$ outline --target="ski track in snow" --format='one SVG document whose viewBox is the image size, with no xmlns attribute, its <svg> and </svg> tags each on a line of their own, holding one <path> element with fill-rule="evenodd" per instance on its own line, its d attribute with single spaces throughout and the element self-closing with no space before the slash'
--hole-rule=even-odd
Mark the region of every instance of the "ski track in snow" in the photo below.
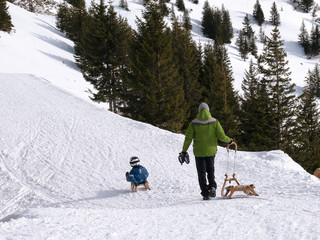
<svg viewBox="0 0 320 240">
<path fill-rule="evenodd" d="M 319 221 L 319 194 L 320 182 L 316 178 L 308 174 L 281 151 L 255 153 L 230 151 L 229 156 L 224 148 L 219 148 L 216 160 L 217 197 L 205 203 L 200 196 L 193 154 L 189 150 L 192 160 L 189 165 L 180 165 L 176 157 L 183 143 L 183 135 L 175 134 L 107 112 L 77 98 L 32 75 L 22 74 L 0 74 L 0 102 L 7 102 L 1 107 L 0 120 L 2 124 L 0 143 L 0 188 L 2 195 L 0 199 L 0 238 L 13 239 L 109 239 L 213 239 L 256 239 L 257 234 L 263 239 L 318 239 L 320 230 L 313 225 Z M 124 175 L 130 168 L 128 161 L 132 155 L 138 155 L 150 174 L 151 191 L 142 190 L 135 193 L 131 192 Z M 235 170 L 238 181 L 244 184 L 254 183 L 260 197 L 248 197 L 241 193 L 236 193 L 231 201 L 220 197 L 221 188 L 226 170 L 230 176 Z"/>
</svg>

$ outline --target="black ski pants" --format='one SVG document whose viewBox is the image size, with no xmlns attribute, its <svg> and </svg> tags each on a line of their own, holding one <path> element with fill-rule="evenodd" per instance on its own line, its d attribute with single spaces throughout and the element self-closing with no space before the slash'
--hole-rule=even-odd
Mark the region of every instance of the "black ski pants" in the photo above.
<svg viewBox="0 0 320 240">
<path fill-rule="evenodd" d="M 209 196 L 209 189 L 213 187 L 217 189 L 217 185 L 215 181 L 214 168 L 214 164 L 215 154 L 214 156 L 206 157 L 196 157 L 196 166 L 198 175 L 198 179 L 201 191 L 201 195 L 204 196 Z"/>
</svg>

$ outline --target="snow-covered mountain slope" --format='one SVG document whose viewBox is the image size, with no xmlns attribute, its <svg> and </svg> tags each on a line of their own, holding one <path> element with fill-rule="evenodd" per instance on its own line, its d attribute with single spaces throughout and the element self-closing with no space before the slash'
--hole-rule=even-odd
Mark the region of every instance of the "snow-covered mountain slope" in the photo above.
<svg viewBox="0 0 320 240">
<path fill-rule="evenodd" d="M 191 164 L 181 166 L 177 159 L 177 155 L 183 145 L 183 135 L 175 134 L 110 113 L 55 87 L 49 82 L 28 74 L 8 74 L 0 73 L 0 101 L 2 105 L 0 111 L 1 132 L 0 143 L 0 239 L 213 239 L 256 239 L 258 235 L 263 239 L 317 239 L 320 233 L 316 225 L 319 220 L 320 202 L 320 180 L 306 172 L 281 151 L 253 153 L 245 152 L 230 152 L 230 157 L 224 148 L 219 149 L 216 159 L 216 178 L 218 185 L 218 197 L 210 201 L 203 201 L 199 192 L 193 154 Z M 125 179 L 125 172 L 130 170 L 129 159 L 132 155 L 137 155 L 150 174 L 149 180 L 152 190 L 133 193 Z M 235 170 L 240 183 L 247 184 L 254 183 L 260 197 L 248 197 L 242 193 L 236 193 L 233 200 L 222 199 L 220 194 L 225 172 L 232 174 Z"/>
<path fill-rule="evenodd" d="M 55 28 L 55 19 L 53 16 L 39 15 L 31 13 L 14 5 L 7 3 L 14 27 L 14 31 L 10 35 L 0 31 L 0 73 L 22 73 L 33 74 L 38 77 L 45 79 L 53 84 L 70 92 L 75 95 L 89 100 L 87 92 L 88 88 L 92 88 L 90 84 L 84 80 L 81 73 L 75 63 L 74 56 L 73 42 L 68 39 Z"/>
<path fill-rule="evenodd" d="M 180 165 L 177 156 L 182 147 L 184 136 L 159 129 L 147 124 L 134 121 L 106 111 L 88 99 L 87 89 L 92 87 L 84 81 L 73 60 L 73 43 L 54 28 L 54 17 L 33 14 L 8 3 L 15 30 L 12 34 L 0 33 L 0 239 L 165 239 L 314 239 L 319 239 L 320 229 L 316 226 L 320 219 L 320 181 L 306 172 L 283 152 L 279 151 L 252 153 L 239 151 L 236 155 L 232 151 L 229 156 L 224 148 L 219 148 L 216 160 L 216 178 L 218 186 L 218 197 L 210 201 L 202 201 L 198 185 L 194 159 L 190 148 L 191 161 L 189 165 Z M 125 179 L 125 172 L 130 170 L 129 157 L 137 155 L 150 174 L 149 180 L 152 190 L 132 193 Z M 259 197 L 249 197 L 237 192 L 232 200 L 222 199 L 220 194 L 225 172 L 231 174 L 235 171 L 241 184 L 254 183 Z M 291 70 L 295 72 L 293 80 L 302 82 L 309 66 L 313 66 L 316 60 L 307 60 L 297 51 L 302 51 L 289 37 L 285 46 L 288 50 L 289 61 L 302 68 Z M 234 19 L 233 24 L 236 30 L 241 28 L 242 18 L 246 12 L 251 12 L 255 1 L 238 1 L 224 0 L 224 4 Z M 246 63 L 240 60 L 236 48 L 231 44 L 228 48 L 233 65 L 236 84 L 239 89 Z M 203 1 L 199 2 L 200 9 L 194 9 L 190 14 L 194 27 L 195 39 L 204 42 L 209 40 L 200 36 L 199 26 L 201 17 L 194 14 L 201 11 Z M 134 12 L 138 13 L 143 8 L 139 1 L 129 1 L 130 12 L 123 12 L 133 24 Z M 288 30 L 281 29 L 282 37 L 290 36 L 290 22 L 302 21 L 290 18 L 287 22 Z M 272 5 L 272 0 L 260 1 L 261 5 Z M 290 6 L 284 1 L 276 1 L 285 6 Z M 307 15 L 297 12 L 298 15 L 308 19 Z M 222 2 L 217 0 L 214 5 L 221 6 Z M 185 1 L 188 8 L 192 2 Z"/>
<path fill-rule="evenodd" d="M 75 64 L 74 58 L 73 43 L 69 40 L 55 28 L 55 17 L 31 13 L 14 5 L 8 3 L 12 21 L 15 27 L 15 32 L 9 35 L 0 31 L 0 49 L 1 53 L 0 62 L 2 72 L 15 73 L 30 73 L 46 79 L 56 85 L 69 91 L 85 99 L 88 99 L 88 88 L 93 90 L 91 85 L 84 80 L 79 70 Z M 289 67 L 292 72 L 291 76 L 292 82 L 296 84 L 298 89 L 305 86 L 305 78 L 309 69 L 313 70 L 319 58 L 307 59 L 304 55 L 302 47 L 298 43 L 298 36 L 302 22 L 304 21 L 307 29 L 310 33 L 312 24 L 315 24 L 312 19 L 311 13 L 304 13 L 294 10 L 294 6 L 287 0 L 281 1 L 276 1 L 277 7 L 280 14 L 281 24 L 279 28 L 281 36 L 284 41 L 284 48 L 288 55 Z M 234 30 L 234 37 L 231 44 L 226 45 L 233 68 L 234 84 L 235 89 L 241 92 L 241 83 L 244 76 L 244 72 L 248 69 L 249 60 L 244 61 L 240 58 L 239 53 L 235 44 L 239 30 L 243 27 L 242 23 L 246 14 L 248 14 L 257 39 L 259 36 L 260 27 L 257 25 L 252 16 L 253 7 L 256 0 L 237 1 L 229 0 L 215 0 L 210 6 L 221 8 L 222 4 L 229 11 Z M 206 0 L 199 0 L 199 4 L 193 4 L 192 1 L 185 1 L 185 6 L 190 11 L 189 15 L 193 27 L 192 32 L 193 39 L 204 44 L 211 42 L 211 40 L 202 36 L 201 25 L 203 5 Z M 142 18 L 142 12 L 144 8 L 140 0 L 127 0 L 130 11 L 126 11 L 118 7 L 120 0 L 115 0 L 113 3 L 117 12 L 127 19 L 129 24 L 136 30 L 136 17 Z M 268 36 L 273 27 L 268 21 L 272 4 L 274 0 L 259 1 L 263 9 L 266 21 L 263 25 L 262 29 Z M 263 44 L 257 40 L 257 45 L 260 53 L 262 52 Z M 177 16 L 182 15 L 174 5 Z M 170 26 L 170 18 L 166 17 L 167 25 Z M 171 1 L 168 5 L 170 9 L 175 2 Z M 85 2 L 89 8 L 91 1 Z M 320 0 L 314 1 L 320 5 Z"/>
<path fill-rule="evenodd" d="M 312 59 L 307 59 L 304 54 L 303 49 L 298 43 L 298 36 L 303 21 L 305 22 L 306 28 L 310 34 L 312 24 L 316 26 L 310 13 L 305 13 L 294 9 L 297 7 L 288 0 L 259 0 L 264 13 L 265 18 L 265 22 L 262 26 L 262 29 L 268 37 L 274 26 L 269 23 L 270 13 L 273 2 L 276 2 L 277 8 L 280 15 L 281 24 L 279 27 L 281 37 L 284 41 L 284 50 L 288 53 L 289 67 L 292 72 L 291 76 L 292 80 L 299 88 L 305 86 L 305 78 L 309 69 L 313 70 L 318 58 Z M 232 65 L 235 81 L 234 83 L 235 89 L 241 93 L 241 83 L 244 76 L 244 71 L 248 69 L 250 60 L 244 61 L 240 58 L 238 50 L 235 43 L 238 36 L 239 32 L 243 27 L 243 21 L 246 14 L 248 15 L 257 40 L 257 46 L 260 54 L 263 49 L 263 44 L 258 40 L 260 28 L 252 16 L 254 4 L 256 3 L 256 0 L 245 0 L 240 1 L 228 0 L 217 0 L 213 1 L 209 1 L 210 6 L 221 9 L 222 6 L 229 11 L 234 31 L 234 37 L 231 44 L 226 45 Z M 185 6 L 189 11 L 189 14 L 192 25 L 192 33 L 193 39 L 197 42 L 205 44 L 212 41 L 202 36 L 201 25 L 203 7 L 205 0 L 199 0 L 198 5 L 189 0 L 184 0 Z M 128 0 L 129 12 L 117 7 L 116 8 L 119 13 L 126 18 L 132 27 L 136 30 L 135 17 L 141 18 L 143 7 L 139 0 Z M 174 7 L 176 15 L 182 17 L 183 13 L 179 12 L 175 4 L 176 0 L 171 0 L 167 7 Z M 115 0 L 113 4 L 118 7 L 120 0 Z M 167 25 L 170 26 L 170 17 L 166 17 Z M 314 0 L 316 4 L 320 5 L 320 0 Z M 88 0 L 86 5 L 90 7 L 90 1 Z M 320 11 L 316 14 L 319 18 Z"/>
</svg>

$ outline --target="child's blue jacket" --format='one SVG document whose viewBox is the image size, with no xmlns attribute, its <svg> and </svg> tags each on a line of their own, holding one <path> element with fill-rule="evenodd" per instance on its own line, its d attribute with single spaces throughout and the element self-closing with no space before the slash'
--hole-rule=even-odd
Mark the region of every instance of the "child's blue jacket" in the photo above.
<svg viewBox="0 0 320 240">
<path fill-rule="evenodd" d="M 142 184 L 146 182 L 147 182 L 147 177 L 149 176 L 148 171 L 144 167 L 140 165 L 140 166 L 133 167 L 129 174 L 126 177 L 127 181 L 131 182 L 137 186 L 137 185 Z"/>
</svg>

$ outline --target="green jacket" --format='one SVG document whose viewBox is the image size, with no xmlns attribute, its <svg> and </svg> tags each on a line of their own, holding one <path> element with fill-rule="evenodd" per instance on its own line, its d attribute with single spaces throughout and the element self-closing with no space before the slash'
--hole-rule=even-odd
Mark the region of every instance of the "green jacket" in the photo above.
<svg viewBox="0 0 320 240">
<path fill-rule="evenodd" d="M 225 135 L 224 131 L 218 120 L 214 119 L 211 115 L 209 111 L 205 109 L 201 109 L 201 111 L 197 114 L 197 118 L 191 121 L 189 125 L 185 136 L 185 140 L 183 146 L 183 152 L 187 151 L 193 139 L 194 142 L 193 145 L 193 152 L 196 157 L 206 157 L 213 156 L 217 153 L 217 148 L 218 140 L 223 142 L 228 143 L 232 140 L 229 137 Z"/>
</svg>

